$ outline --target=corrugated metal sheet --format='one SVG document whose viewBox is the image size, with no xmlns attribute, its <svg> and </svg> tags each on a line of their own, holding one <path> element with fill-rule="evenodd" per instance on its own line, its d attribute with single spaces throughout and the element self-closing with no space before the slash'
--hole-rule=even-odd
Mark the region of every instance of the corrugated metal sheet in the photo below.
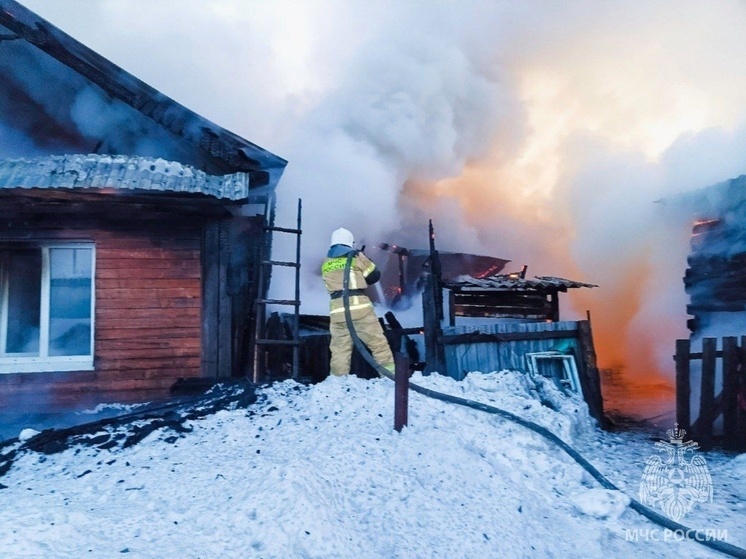
<svg viewBox="0 0 746 559">
<path fill-rule="evenodd" d="M 517 275 L 507 274 L 505 275 L 497 275 L 481 278 L 477 278 L 467 275 L 458 276 L 451 281 L 444 282 L 447 288 L 467 289 L 471 288 L 482 289 L 514 290 L 541 291 L 565 290 L 571 288 L 589 287 L 588 288 L 598 287 L 597 285 L 579 282 L 562 278 L 547 276 L 537 276 L 533 278 L 522 278 Z"/>
<path fill-rule="evenodd" d="M 508 333 L 554 331 L 567 331 L 567 337 L 551 339 L 513 340 L 497 342 L 445 345 L 445 357 L 448 374 L 459 381 L 472 371 L 488 372 L 504 370 L 528 371 L 525 355 L 529 353 L 553 350 L 561 347 L 563 351 L 573 351 L 577 358 L 579 351 L 577 336 L 577 323 L 573 321 L 562 321 L 558 322 L 512 323 L 502 323 L 471 326 L 450 326 L 443 329 L 444 336 L 477 332 L 493 334 Z"/>
<path fill-rule="evenodd" d="M 219 176 L 210 175 L 186 165 L 161 159 L 133 156 L 90 155 L 78 155 L 51 156 L 34 159 L 0 160 L 0 188 L 65 188 L 69 189 L 110 188 L 121 190 L 175 192 L 206 195 L 236 201 L 248 199 L 249 190 L 249 175 L 243 172 Z"/>
</svg>

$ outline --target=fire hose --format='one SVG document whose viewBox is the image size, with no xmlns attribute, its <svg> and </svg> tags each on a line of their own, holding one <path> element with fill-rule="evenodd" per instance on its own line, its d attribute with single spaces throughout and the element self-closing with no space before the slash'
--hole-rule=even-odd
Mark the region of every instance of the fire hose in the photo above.
<svg viewBox="0 0 746 559">
<path fill-rule="evenodd" d="M 624 493 L 578 452 L 547 428 L 505 410 L 479 402 L 435 391 L 410 382 L 408 385 L 411 390 L 427 397 L 471 408 L 495 415 L 534 431 L 560 448 L 593 477 L 603 488 Z M 729 556 L 741 559 L 746 559 L 746 549 L 718 540 L 714 540 L 700 530 L 695 530 L 677 522 L 655 511 L 630 496 L 630 508 L 657 524 L 677 534 L 682 534 L 687 538 Z M 355 347 L 368 364 L 372 366 L 380 375 L 393 381 L 396 376 L 376 362 L 372 355 L 356 333 L 350 310 L 349 297 L 349 280 L 354 252 L 350 252 L 347 257 L 344 273 L 342 295 L 345 320 Z M 401 371 L 400 374 L 409 374 Z"/>
</svg>

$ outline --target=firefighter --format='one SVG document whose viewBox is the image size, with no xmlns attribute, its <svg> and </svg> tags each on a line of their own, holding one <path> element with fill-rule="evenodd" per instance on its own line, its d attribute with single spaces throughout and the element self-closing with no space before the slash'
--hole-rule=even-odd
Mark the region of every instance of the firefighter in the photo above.
<svg viewBox="0 0 746 559">
<path fill-rule="evenodd" d="M 377 282 L 380 277 L 380 272 L 372 261 L 354 248 L 354 238 L 352 233 L 344 228 L 339 228 L 332 233 L 329 251 L 321 269 L 325 286 L 330 295 L 331 373 L 336 376 L 344 376 L 349 374 L 353 347 L 353 341 L 346 324 L 343 298 L 344 276 L 347 259 L 350 252 L 354 255 L 351 263 L 348 287 L 350 313 L 355 331 L 359 337 L 370 350 L 377 363 L 393 373 L 394 369 L 394 358 L 370 300 L 365 293 L 365 288 Z"/>
</svg>

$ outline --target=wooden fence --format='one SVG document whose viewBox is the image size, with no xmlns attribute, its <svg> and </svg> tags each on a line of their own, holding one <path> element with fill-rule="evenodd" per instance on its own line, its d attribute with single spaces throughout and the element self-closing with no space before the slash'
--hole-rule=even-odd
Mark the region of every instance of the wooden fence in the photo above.
<svg viewBox="0 0 746 559">
<path fill-rule="evenodd" d="M 740 340 L 736 337 L 723 337 L 720 345 L 717 338 L 703 338 L 701 351 L 693 351 L 691 340 L 676 340 L 676 395 L 677 421 L 680 427 L 686 429 L 694 440 L 704 449 L 713 448 L 716 422 L 722 415 L 722 439 L 723 449 L 746 451 L 746 336 L 742 336 Z M 692 379 L 697 377 L 697 370 L 701 371 L 698 401 L 692 401 Z M 692 421 L 692 405 L 699 408 L 696 420 Z M 692 361 L 697 363 L 692 368 Z"/>
</svg>

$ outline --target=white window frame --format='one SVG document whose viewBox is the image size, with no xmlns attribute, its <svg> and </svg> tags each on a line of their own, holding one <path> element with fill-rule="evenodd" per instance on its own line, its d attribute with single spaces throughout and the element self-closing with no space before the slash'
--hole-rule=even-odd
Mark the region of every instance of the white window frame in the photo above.
<svg viewBox="0 0 746 559">
<path fill-rule="evenodd" d="M 574 356 L 555 351 L 526 353 L 526 357 L 531 377 L 543 376 L 539 371 L 538 360 L 548 360 L 559 361 L 562 366 L 562 376 L 556 379 L 561 389 L 566 390 L 571 390 L 577 393 L 581 393 L 581 389 L 579 376 Z"/>
<path fill-rule="evenodd" d="M 19 246 L 33 246 L 41 250 L 42 260 L 39 348 L 39 355 L 28 356 L 16 354 L 12 357 L 5 355 L 5 348 L 8 322 L 7 301 L 9 284 L 6 269 L 0 275 L 0 284 L 2 291 L 0 295 L 0 374 L 47 372 L 94 371 L 95 309 L 96 246 L 92 241 L 69 242 L 45 241 L 37 241 L 32 243 L 18 242 Z M 91 277 L 91 325 L 90 354 L 78 356 L 49 356 L 50 300 L 50 250 L 58 248 L 87 249 L 92 250 Z"/>
</svg>

